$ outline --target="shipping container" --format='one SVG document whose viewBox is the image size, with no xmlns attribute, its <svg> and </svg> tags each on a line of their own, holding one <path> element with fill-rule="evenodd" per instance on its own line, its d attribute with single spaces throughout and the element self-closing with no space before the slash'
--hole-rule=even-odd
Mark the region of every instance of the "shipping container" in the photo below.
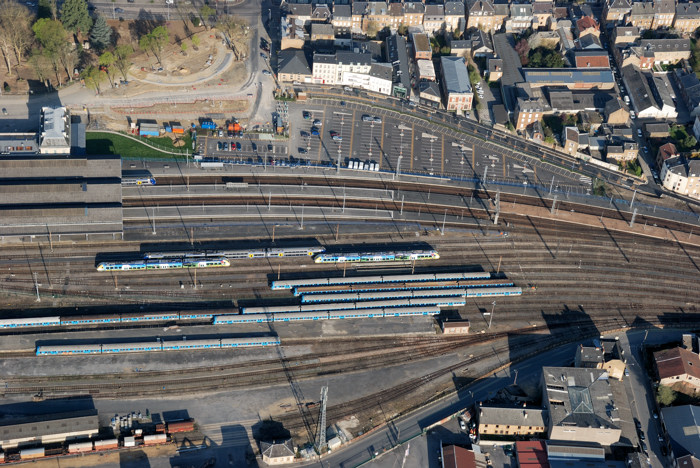
<svg viewBox="0 0 700 468">
<path fill-rule="evenodd" d="M 175 134 L 184 134 L 184 128 L 181 126 L 177 125 L 173 125 L 172 128 L 172 132 Z"/>
<path fill-rule="evenodd" d="M 124 447 L 134 447 L 136 446 L 136 442 L 135 437 L 124 437 Z"/>
<path fill-rule="evenodd" d="M 117 439 L 109 439 L 107 440 L 99 440 L 94 442 L 94 447 L 96 451 L 102 450 L 106 450 L 115 449 L 119 447 L 119 443 Z"/>
<path fill-rule="evenodd" d="M 39 447 L 41 448 L 25 449 L 20 451 L 20 459 L 23 460 L 41 458 L 45 456 L 45 451 L 43 447 Z"/>
<path fill-rule="evenodd" d="M 74 453 L 91 452 L 93 449 L 93 443 L 91 442 L 84 442 L 80 443 L 74 443 L 69 445 L 68 450 L 69 453 Z"/>
<path fill-rule="evenodd" d="M 145 445 L 151 445 L 167 443 L 167 435 L 165 434 L 156 434 L 154 435 L 148 435 L 143 438 L 144 444 Z"/>
<path fill-rule="evenodd" d="M 170 124 L 166 122 L 164 124 L 164 128 L 165 132 L 171 133 L 172 132 L 172 128 Z"/>
<path fill-rule="evenodd" d="M 205 120 L 201 122 L 201 128 L 206 129 L 216 129 L 216 125 L 213 121 L 209 120 Z"/>
<path fill-rule="evenodd" d="M 165 433 L 165 425 L 161 423 L 160 423 L 156 425 L 156 432 L 159 433 Z"/>
<path fill-rule="evenodd" d="M 194 430 L 194 422 L 191 418 L 190 420 L 181 421 L 169 423 L 167 423 L 167 427 L 168 433 L 189 432 Z"/>
</svg>

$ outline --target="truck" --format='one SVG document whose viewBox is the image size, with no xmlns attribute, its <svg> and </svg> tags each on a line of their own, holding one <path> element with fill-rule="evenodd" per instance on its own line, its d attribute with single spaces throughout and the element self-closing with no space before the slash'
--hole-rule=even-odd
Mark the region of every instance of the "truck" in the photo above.
<svg viewBox="0 0 700 468">
<path fill-rule="evenodd" d="M 238 122 L 232 121 L 227 123 L 227 128 L 228 136 L 231 137 L 240 137 L 242 133 L 242 128 Z"/>
</svg>

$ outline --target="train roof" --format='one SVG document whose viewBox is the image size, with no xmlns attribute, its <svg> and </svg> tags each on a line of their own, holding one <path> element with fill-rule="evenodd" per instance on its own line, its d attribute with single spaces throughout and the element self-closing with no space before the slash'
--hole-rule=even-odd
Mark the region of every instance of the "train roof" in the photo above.
<svg viewBox="0 0 700 468">
<path fill-rule="evenodd" d="M 267 342 L 273 342 L 280 343 L 280 338 L 276 336 L 265 336 L 261 337 L 254 337 L 232 338 L 225 338 L 221 339 L 221 345 L 236 344 L 247 344 L 245 343 L 254 344 L 259 344 Z"/>
<path fill-rule="evenodd" d="M 490 273 L 486 272 L 459 272 L 457 273 L 438 273 L 424 274 L 402 275 L 380 275 L 349 277 L 309 278 L 290 280 L 279 280 L 273 282 L 273 287 L 277 289 L 290 288 L 298 286 L 333 285 L 363 283 L 380 283 L 447 280 L 462 279 L 487 279 L 491 277 Z"/>
<path fill-rule="evenodd" d="M 22 318 L 0 319 L 0 325 L 24 325 L 38 323 L 60 323 L 60 316 L 51 316 L 49 317 L 44 317 Z"/>
<path fill-rule="evenodd" d="M 59 353 L 72 352 L 81 352 L 90 351 L 101 352 L 101 344 L 75 344 L 73 345 L 45 345 L 37 346 L 37 352 L 48 353 L 55 352 Z"/>
</svg>

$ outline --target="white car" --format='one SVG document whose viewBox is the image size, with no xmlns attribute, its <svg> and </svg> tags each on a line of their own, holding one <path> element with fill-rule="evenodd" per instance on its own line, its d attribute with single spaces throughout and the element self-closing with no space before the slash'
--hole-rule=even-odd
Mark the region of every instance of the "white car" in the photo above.
<svg viewBox="0 0 700 468">
<path fill-rule="evenodd" d="M 462 420 L 460 420 L 459 423 L 461 430 L 466 430 L 466 425 L 464 421 Z"/>
</svg>

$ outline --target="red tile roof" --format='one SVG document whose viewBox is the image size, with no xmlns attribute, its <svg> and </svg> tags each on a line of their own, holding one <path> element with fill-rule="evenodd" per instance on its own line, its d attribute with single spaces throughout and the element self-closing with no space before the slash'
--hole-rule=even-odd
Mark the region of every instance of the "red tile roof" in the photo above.
<svg viewBox="0 0 700 468">
<path fill-rule="evenodd" d="M 593 18 L 588 16 L 584 16 L 584 17 L 580 19 L 576 22 L 577 30 L 582 31 L 589 28 L 593 28 L 598 29 L 599 27 L 597 23 Z"/>
<path fill-rule="evenodd" d="M 654 357 L 658 371 L 660 379 L 675 377 L 675 376 L 687 374 L 700 379 L 700 357 L 696 354 L 688 350 L 681 348 L 672 348 L 674 349 L 665 350 L 654 353 Z"/>
<path fill-rule="evenodd" d="M 548 458 L 545 441 L 517 441 L 515 445 L 516 455 L 519 468 L 549 468 Z"/>
<path fill-rule="evenodd" d="M 674 144 L 669 142 L 663 145 L 659 149 L 659 154 L 664 161 L 669 158 L 674 157 L 679 155 L 678 151 Z"/>
<path fill-rule="evenodd" d="M 476 462 L 474 453 L 472 451 L 456 446 L 453 445 L 449 446 L 443 447 L 443 468 L 476 468 Z"/>
</svg>

